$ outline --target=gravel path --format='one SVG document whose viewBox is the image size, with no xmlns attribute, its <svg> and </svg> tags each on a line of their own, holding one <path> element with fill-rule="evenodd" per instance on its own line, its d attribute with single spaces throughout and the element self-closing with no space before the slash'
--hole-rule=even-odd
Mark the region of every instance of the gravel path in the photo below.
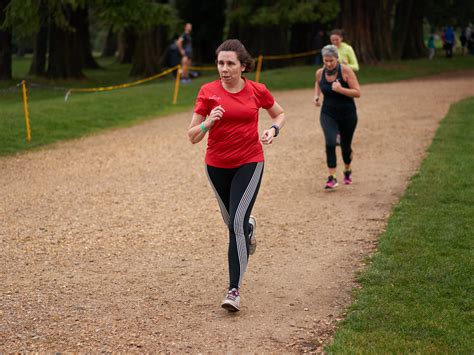
<svg viewBox="0 0 474 355">
<path fill-rule="evenodd" d="M 229 314 L 219 307 L 227 282 L 226 231 L 203 169 L 204 144 L 192 146 L 187 140 L 186 131 L 191 112 L 153 120 L 130 128 L 115 130 L 0 160 L 0 352 L 49 351 L 81 351 L 202 352 L 207 351 L 272 352 L 317 350 L 331 335 L 346 306 L 350 304 L 355 272 L 364 266 L 362 259 L 373 251 L 393 206 L 398 200 L 423 158 L 441 118 L 446 114 L 450 104 L 474 93 L 474 71 L 460 74 L 387 84 L 362 86 L 362 98 L 358 100 L 359 123 L 354 142 L 354 184 L 327 193 L 322 188 L 326 176 L 323 141 L 318 112 L 311 102 L 312 90 L 277 92 L 276 97 L 287 113 L 288 122 L 275 143 L 266 148 L 266 165 L 261 191 L 254 209 L 258 222 L 258 250 L 251 258 L 242 291 L 243 310 L 238 314 Z M 270 120 L 262 112 L 261 128 L 268 127 Z"/>
</svg>

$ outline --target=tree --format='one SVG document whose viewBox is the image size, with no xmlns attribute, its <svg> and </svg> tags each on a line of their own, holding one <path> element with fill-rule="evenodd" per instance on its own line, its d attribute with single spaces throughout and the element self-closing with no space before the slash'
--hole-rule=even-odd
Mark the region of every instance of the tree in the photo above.
<svg viewBox="0 0 474 355">
<path fill-rule="evenodd" d="M 48 24 L 49 18 L 48 14 L 47 1 L 45 0 L 40 0 L 38 7 L 38 30 L 34 40 L 33 59 L 31 64 L 29 73 L 32 75 L 41 76 L 45 75 L 46 69 L 46 58 L 48 47 Z"/>
<path fill-rule="evenodd" d="M 337 0 L 302 0 L 298 1 L 286 0 L 277 0 L 273 1 L 267 0 L 228 0 L 227 16 L 229 17 L 228 32 L 230 37 L 234 37 L 241 38 L 251 53 L 267 55 L 274 54 L 284 54 L 289 52 L 291 36 L 291 28 L 297 24 L 308 24 L 308 33 L 302 41 L 309 44 L 314 33 L 311 33 L 311 23 L 317 22 L 322 23 L 326 23 L 336 18 L 338 10 L 338 4 Z"/>
<path fill-rule="evenodd" d="M 101 17 L 106 25 L 112 25 L 115 31 L 121 33 L 119 41 L 119 56 L 121 60 L 126 61 L 129 49 L 133 48 L 131 75 L 138 76 L 147 76 L 157 73 L 161 67 L 161 60 L 165 51 L 168 40 L 170 30 L 176 23 L 176 17 L 168 1 L 166 0 L 125 0 L 118 2 L 114 0 L 102 0 L 101 5 Z"/>
<path fill-rule="evenodd" d="M 225 25 L 225 16 L 226 2 L 222 0 L 209 0 L 200 2 L 193 0 L 175 0 L 175 7 L 180 18 L 187 22 L 194 24 L 192 33 L 193 43 L 193 62 L 213 62 L 215 59 L 215 51 L 223 39 L 223 33 Z M 176 33 L 181 34 L 184 28 L 180 25 Z"/>
<path fill-rule="evenodd" d="M 418 58 L 426 55 L 426 48 L 423 39 L 423 26 L 424 8 L 423 1 L 419 0 L 399 0 L 396 6 L 393 33 L 393 54 L 392 58 L 397 59 L 403 59 Z"/>
<path fill-rule="evenodd" d="M 45 75 L 52 78 L 80 78 L 84 76 L 82 71 L 84 67 L 98 67 L 92 57 L 89 40 L 87 0 L 12 0 L 8 8 L 6 21 L 10 26 L 14 26 L 21 37 L 35 34 L 34 56 L 30 70 L 30 74 Z"/>
<path fill-rule="evenodd" d="M 0 27 L 0 46 L 0 80 L 10 80 L 12 77 L 12 63 L 11 59 L 12 55 L 12 35 L 11 28 L 6 26 L 5 27 L 1 26 L 5 23 L 5 12 L 11 0 L 0 0 Z"/>
</svg>

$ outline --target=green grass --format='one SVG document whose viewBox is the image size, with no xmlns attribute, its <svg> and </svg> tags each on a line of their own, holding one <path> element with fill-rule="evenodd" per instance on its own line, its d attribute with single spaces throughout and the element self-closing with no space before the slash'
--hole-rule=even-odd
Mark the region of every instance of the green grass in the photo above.
<svg viewBox="0 0 474 355">
<path fill-rule="evenodd" d="M 330 353 L 344 354 L 371 353 L 377 354 L 438 353 L 472 354 L 474 350 L 474 260 L 473 256 L 474 196 L 474 98 L 469 98 L 453 106 L 441 125 L 418 174 L 414 176 L 406 192 L 390 218 L 386 232 L 381 236 L 378 253 L 372 257 L 369 269 L 360 276 L 361 290 L 356 292 L 356 301 L 336 333 L 333 344 L 326 349 Z"/>
<path fill-rule="evenodd" d="M 127 82 L 135 80 L 128 77 L 130 65 L 120 65 L 109 59 L 99 61 L 104 69 L 85 71 L 87 79 L 72 81 L 59 80 L 55 81 L 27 77 L 31 58 L 14 59 L 13 73 L 14 79 L 7 82 L 0 82 L 0 155 L 7 155 L 60 141 L 94 133 L 107 128 L 131 125 L 147 119 L 181 111 L 190 111 L 201 84 L 217 77 L 215 72 L 204 72 L 204 76 L 188 85 L 181 85 L 178 105 L 171 105 L 174 82 L 171 75 L 146 84 L 131 88 L 99 93 L 73 93 L 66 103 L 64 97 L 67 88 L 75 88 L 105 86 Z M 359 77 L 362 84 L 398 80 L 456 70 L 474 68 L 474 57 L 456 57 L 451 60 L 437 58 L 432 61 L 424 60 L 391 62 L 375 66 L 362 66 Z M 315 67 L 302 65 L 263 71 L 260 79 L 272 90 L 307 88 L 313 87 Z M 26 141 L 26 131 L 21 90 L 5 91 L 5 89 L 14 86 L 25 76 L 27 81 L 43 85 L 39 87 L 32 87 L 29 93 L 29 109 L 32 138 L 30 145 Z M 255 74 L 251 73 L 248 77 L 254 79 Z"/>
</svg>

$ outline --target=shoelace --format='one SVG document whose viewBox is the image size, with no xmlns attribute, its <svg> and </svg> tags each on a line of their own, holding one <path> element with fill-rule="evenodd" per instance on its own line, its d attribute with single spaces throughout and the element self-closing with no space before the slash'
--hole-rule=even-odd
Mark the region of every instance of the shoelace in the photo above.
<svg viewBox="0 0 474 355">
<path fill-rule="evenodd" d="M 239 295 L 239 291 L 234 289 L 228 291 L 227 298 L 229 298 L 233 300 L 235 300 Z"/>
</svg>

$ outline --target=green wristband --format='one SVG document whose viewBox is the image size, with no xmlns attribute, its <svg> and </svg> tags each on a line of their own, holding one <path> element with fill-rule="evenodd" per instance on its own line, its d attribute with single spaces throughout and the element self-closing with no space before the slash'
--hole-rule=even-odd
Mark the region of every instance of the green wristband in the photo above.
<svg viewBox="0 0 474 355">
<path fill-rule="evenodd" d="M 204 133 L 206 133 L 208 130 L 209 129 L 205 127 L 204 122 L 202 122 L 200 126 L 200 130 Z"/>
</svg>

